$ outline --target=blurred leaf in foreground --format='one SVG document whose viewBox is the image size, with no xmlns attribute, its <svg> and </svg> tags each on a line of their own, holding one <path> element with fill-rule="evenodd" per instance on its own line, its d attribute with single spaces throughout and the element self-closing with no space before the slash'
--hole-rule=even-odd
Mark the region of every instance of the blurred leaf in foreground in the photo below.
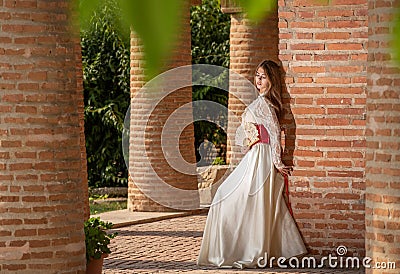
<svg viewBox="0 0 400 274">
<path fill-rule="evenodd" d="M 395 13 L 394 14 L 393 21 L 392 40 L 393 41 L 392 48 L 395 61 L 397 61 L 398 64 L 400 64 L 400 9 L 397 9 Z"/>
<path fill-rule="evenodd" d="M 256 23 L 261 21 L 268 13 L 277 7 L 277 1 L 275 0 L 238 0 L 238 1 L 240 5 L 248 15 L 248 18 Z"/>
<path fill-rule="evenodd" d="M 79 17 L 80 25 L 81 29 L 86 29 L 90 25 L 90 21 L 92 17 L 97 9 L 97 7 L 105 5 L 105 3 L 100 0 L 78 0 L 79 2 Z"/>
<path fill-rule="evenodd" d="M 173 44 L 175 40 L 179 39 L 179 35 L 183 14 L 184 7 L 187 1 L 181 0 L 170 0 L 166 1 L 154 0 L 119 0 L 123 13 L 123 20 L 132 27 L 134 31 L 141 39 L 144 48 L 147 76 L 150 79 L 158 74 L 165 61 L 171 53 Z"/>
</svg>

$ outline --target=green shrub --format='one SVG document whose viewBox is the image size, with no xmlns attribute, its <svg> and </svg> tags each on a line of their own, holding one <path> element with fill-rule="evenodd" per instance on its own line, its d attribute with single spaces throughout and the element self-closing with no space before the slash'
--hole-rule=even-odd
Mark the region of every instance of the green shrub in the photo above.
<svg viewBox="0 0 400 274">
<path fill-rule="evenodd" d="M 191 7 L 191 30 L 192 64 L 208 64 L 226 67 L 229 67 L 230 16 L 221 12 L 218 0 L 203 0 L 201 5 Z M 206 139 L 213 143 L 217 150 L 217 156 L 225 159 L 226 155 L 226 144 L 227 140 L 226 132 L 219 126 L 211 121 L 216 121 L 226 127 L 227 123 L 227 112 L 215 113 L 215 117 L 208 117 L 209 121 L 197 121 L 194 123 L 195 135 L 195 147 L 199 148 L 200 144 Z M 227 107 L 228 105 L 228 92 L 224 90 L 219 89 L 208 86 L 192 86 L 193 94 L 193 101 L 202 100 L 207 100 L 215 102 Z M 214 77 L 195 75 L 205 83 L 227 83 L 229 75 L 227 73 L 223 73 Z M 196 148 L 196 156 L 198 162 L 200 159 L 200 155 Z M 229 89 L 226 85 L 225 89 Z"/>
<path fill-rule="evenodd" d="M 117 20 L 119 12 L 117 6 L 113 0 L 105 0 L 92 17 L 86 28 L 81 30 L 81 38 L 83 69 L 85 129 L 89 187 L 127 186 L 128 172 L 124 161 L 122 149 L 122 133 L 125 114 L 130 104 L 130 89 L 129 85 L 130 69 L 129 30 L 122 29 Z"/>
<path fill-rule="evenodd" d="M 111 239 L 115 237 L 118 233 L 107 233 L 106 229 L 110 229 L 113 227 L 113 223 L 101 221 L 99 217 L 90 217 L 84 224 L 85 239 L 86 249 L 86 258 L 87 262 L 93 259 L 100 259 L 103 254 L 107 254 L 112 253 L 108 246 L 110 243 Z"/>
</svg>

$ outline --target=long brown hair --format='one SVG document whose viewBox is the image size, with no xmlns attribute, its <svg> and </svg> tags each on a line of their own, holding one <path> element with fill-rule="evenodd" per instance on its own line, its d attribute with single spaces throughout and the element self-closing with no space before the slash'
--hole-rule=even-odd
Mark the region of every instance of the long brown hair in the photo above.
<svg viewBox="0 0 400 274">
<path fill-rule="evenodd" d="M 281 68 L 274 61 L 268 60 L 264 60 L 257 66 L 256 71 L 261 67 L 265 72 L 271 84 L 271 88 L 270 89 L 265 96 L 273 105 L 275 107 L 277 116 L 279 118 L 281 114 L 282 110 L 282 101 L 281 97 L 282 89 L 282 77 Z M 256 87 L 256 82 L 255 85 Z"/>
</svg>

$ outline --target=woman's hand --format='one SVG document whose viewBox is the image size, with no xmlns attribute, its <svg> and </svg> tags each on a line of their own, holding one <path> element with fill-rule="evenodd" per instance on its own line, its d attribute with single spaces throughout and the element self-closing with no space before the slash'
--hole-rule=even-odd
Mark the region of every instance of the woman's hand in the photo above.
<svg viewBox="0 0 400 274">
<path fill-rule="evenodd" d="M 290 176 L 293 170 L 293 167 L 289 166 L 282 165 L 282 166 L 278 168 L 278 171 L 284 176 Z"/>
</svg>

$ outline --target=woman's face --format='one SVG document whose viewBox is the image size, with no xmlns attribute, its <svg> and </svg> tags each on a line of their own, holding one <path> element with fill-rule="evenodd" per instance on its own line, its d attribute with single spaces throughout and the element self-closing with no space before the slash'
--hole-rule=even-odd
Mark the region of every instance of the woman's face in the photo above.
<svg viewBox="0 0 400 274">
<path fill-rule="evenodd" d="M 255 81 L 256 87 L 261 95 L 269 91 L 271 84 L 269 80 L 267 75 L 262 67 L 259 67 L 256 72 L 255 77 Z"/>
</svg>

